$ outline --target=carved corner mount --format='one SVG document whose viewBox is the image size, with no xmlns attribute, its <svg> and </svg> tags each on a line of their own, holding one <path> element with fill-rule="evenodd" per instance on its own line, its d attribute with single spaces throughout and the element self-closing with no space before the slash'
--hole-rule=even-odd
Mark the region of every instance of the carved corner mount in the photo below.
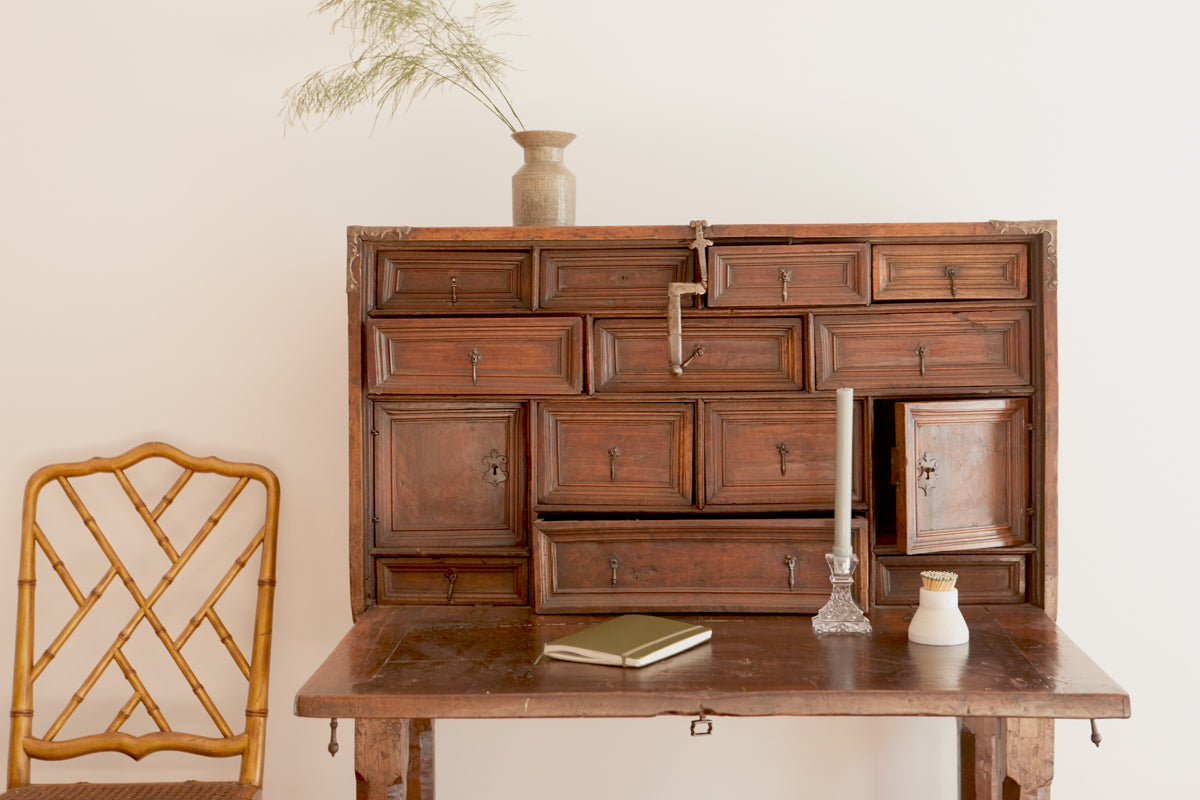
<svg viewBox="0 0 1200 800">
<path fill-rule="evenodd" d="M 1057 220 L 1012 221 L 990 220 L 989 223 L 1001 234 L 1018 233 L 1035 235 L 1039 234 L 1043 235 L 1045 243 L 1045 282 L 1047 286 L 1057 287 Z"/>
<path fill-rule="evenodd" d="M 361 257 L 362 253 L 362 242 L 366 239 L 387 241 L 388 240 L 399 241 L 405 238 L 412 230 L 411 226 L 348 226 L 347 231 L 348 250 L 347 265 L 347 294 L 352 293 L 357 290 L 360 284 L 362 269 Z"/>
</svg>

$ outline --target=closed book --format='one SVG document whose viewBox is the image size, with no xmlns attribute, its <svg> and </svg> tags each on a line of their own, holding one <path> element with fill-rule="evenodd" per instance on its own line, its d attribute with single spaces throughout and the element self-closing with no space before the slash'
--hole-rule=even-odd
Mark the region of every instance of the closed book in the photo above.
<svg viewBox="0 0 1200 800">
<path fill-rule="evenodd" d="M 704 626 L 651 615 L 628 614 L 620 616 L 545 644 L 544 654 L 556 659 L 596 664 L 632 667 L 642 667 L 693 647 L 711 638 L 712 630 Z"/>
</svg>

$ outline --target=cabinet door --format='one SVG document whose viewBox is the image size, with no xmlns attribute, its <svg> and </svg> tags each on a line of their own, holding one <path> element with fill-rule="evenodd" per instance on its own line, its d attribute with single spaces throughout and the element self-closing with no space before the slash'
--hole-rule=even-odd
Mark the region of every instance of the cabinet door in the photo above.
<svg viewBox="0 0 1200 800">
<path fill-rule="evenodd" d="M 430 404 L 398 403 L 376 403 L 374 456 L 375 546 L 397 552 L 457 553 L 474 549 L 519 546 L 526 542 L 524 408 L 519 404 Z"/>
<path fill-rule="evenodd" d="M 711 505 L 752 505 L 765 504 L 798 508 L 833 510 L 836 434 L 836 400 L 792 401 L 716 401 L 705 404 L 705 460 L 706 502 Z M 862 400 L 855 402 L 852 483 L 852 503 L 864 508 L 864 471 L 863 446 L 866 439 L 864 407 Z"/>
<path fill-rule="evenodd" d="M 1021 544 L 1028 540 L 1028 460 L 1027 401 L 1023 399 L 898 403 L 896 407 L 897 447 L 894 466 L 898 481 L 897 500 L 898 546 L 902 553 L 931 553 Z"/>
</svg>

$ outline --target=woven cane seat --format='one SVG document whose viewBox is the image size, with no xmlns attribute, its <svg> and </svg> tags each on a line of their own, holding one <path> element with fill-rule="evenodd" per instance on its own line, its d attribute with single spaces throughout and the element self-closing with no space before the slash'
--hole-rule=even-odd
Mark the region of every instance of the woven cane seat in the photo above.
<svg viewBox="0 0 1200 800">
<path fill-rule="evenodd" d="M 187 781 L 179 783 L 133 783 L 111 784 L 81 783 L 31 785 L 17 788 L 0 795 L 1 800 L 251 800 L 259 795 L 260 790 L 254 786 L 245 786 L 232 782 L 211 782 Z"/>
</svg>

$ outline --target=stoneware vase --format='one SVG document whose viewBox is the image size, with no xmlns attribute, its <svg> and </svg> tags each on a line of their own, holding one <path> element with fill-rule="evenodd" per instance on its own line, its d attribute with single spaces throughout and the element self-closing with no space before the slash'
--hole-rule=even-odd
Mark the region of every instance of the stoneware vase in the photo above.
<svg viewBox="0 0 1200 800">
<path fill-rule="evenodd" d="M 919 606 L 912 619 L 908 631 L 908 637 L 910 641 L 920 644 L 935 645 L 957 645 L 967 642 L 969 638 L 969 631 L 958 605 L 958 592 L 956 588 L 946 591 L 932 591 L 921 587 L 919 597 Z"/>
<path fill-rule="evenodd" d="M 576 138 L 575 134 L 560 131 L 530 130 L 513 133 L 512 137 L 524 150 L 524 164 L 512 177 L 513 226 L 574 226 L 576 186 L 575 177 L 564 164 L 564 148 Z"/>
</svg>

